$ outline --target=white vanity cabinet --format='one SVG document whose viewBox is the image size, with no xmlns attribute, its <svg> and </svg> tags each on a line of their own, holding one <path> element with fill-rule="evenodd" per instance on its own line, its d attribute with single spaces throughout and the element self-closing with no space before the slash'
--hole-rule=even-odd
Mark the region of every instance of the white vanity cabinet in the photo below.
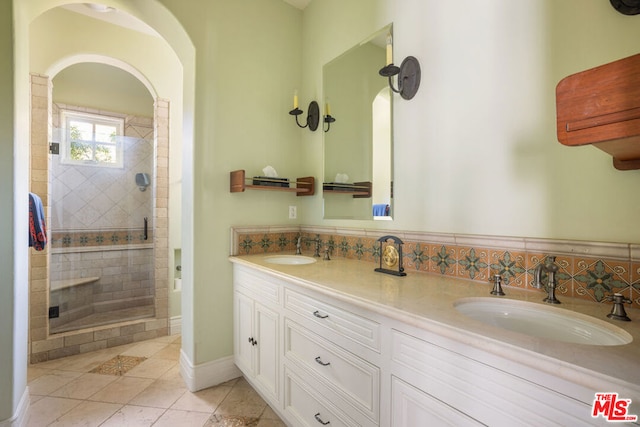
<svg viewBox="0 0 640 427">
<path fill-rule="evenodd" d="M 562 380 L 528 370 L 524 367 L 494 355 L 482 354 L 463 344 L 454 342 L 405 326 L 400 325 L 404 330 L 391 329 L 391 339 L 392 411 L 393 426 L 414 426 L 413 419 L 419 414 L 430 421 L 429 425 L 450 425 L 443 422 L 435 422 L 439 419 L 458 420 L 451 425 L 479 425 L 506 426 L 523 425 L 546 426 L 577 426 L 598 425 L 590 416 L 591 406 L 554 390 L 563 389 L 574 395 L 594 396 L 591 392 Z M 406 332 L 412 332 L 432 340 L 428 341 L 411 335 Z M 507 372 L 507 370 L 524 374 L 527 378 Z"/>
<path fill-rule="evenodd" d="M 378 366 L 380 339 L 380 324 L 374 321 L 310 291 L 303 292 L 286 285 L 284 292 L 284 362 L 289 374 L 285 383 L 285 412 L 309 417 L 313 414 L 315 421 L 312 425 L 329 421 L 329 415 L 323 417 L 323 412 L 315 407 L 322 407 L 346 425 L 379 426 L 380 382 L 381 371 Z M 296 401 L 297 389 L 306 389 L 310 397 L 315 396 L 302 408 L 300 400 Z M 314 417 L 318 412 L 320 420 Z M 348 414 L 348 419 L 340 414 Z"/>
<path fill-rule="evenodd" d="M 263 394 L 265 398 L 274 402 L 280 402 L 281 379 L 280 338 L 281 323 L 280 318 L 280 286 L 269 278 L 244 269 L 235 269 L 234 274 L 234 344 L 235 362 L 239 369 L 252 381 L 254 386 Z"/>
<path fill-rule="evenodd" d="M 308 280 L 303 280 L 234 262 L 235 346 L 235 361 L 247 378 L 289 426 L 366 426 L 405 427 L 449 425 L 458 426 L 490 425 L 495 426 L 573 426 L 606 425 L 605 419 L 590 417 L 595 392 L 619 391 L 626 396 L 634 396 L 634 391 L 578 368 L 562 377 L 554 374 L 571 368 L 565 365 L 553 371 L 536 369 L 536 363 L 555 363 L 540 354 L 512 347 L 500 347 L 500 342 L 482 343 L 479 336 L 435 322 L 429 323 L 403 313 L 389 312 L 385 307 L 369 305 L 366 301 L 352 299 L 348 293 L 315 286 Z M 511 352 L 509 357 L 501 351 L 487 351 L 492 347 Z"/>
</svg>

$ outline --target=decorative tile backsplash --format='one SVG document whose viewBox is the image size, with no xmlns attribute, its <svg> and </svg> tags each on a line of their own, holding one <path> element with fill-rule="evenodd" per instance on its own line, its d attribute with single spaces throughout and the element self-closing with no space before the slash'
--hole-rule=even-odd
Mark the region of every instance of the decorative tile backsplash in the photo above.
<svg viewBox="0 0 640 427">
<path fill-rule="evenodd" d="M 486 283 L 497 273 L 503 277 L 503 285 L 544 291 L 533 286 L 533 273 L 537 265 L 544 262 L 547 255 L 556 255 L 560 270 L 556 275 L 559 286 L 555 294 L 601 302 L 605 302 L 608 295 L 619 293 L 632 300 L 633 307 L 640 308 L 640 261 L 631 257 L 637 250 L 636 245 L 505 238 L 397 232 L 384 234 L 394 234 L 403 240 L 403 261 L 406 273 L 417 272 L 444 275 Z M 321 251 L 328 247 L 332 257 L 340 257 L 374 263 L 379 262 L 380 250 L 377 240 L 384 233 L 380 231 L 305 227 L 298 229 L 294 227 L 245 227 L 232 229 L 233 242 L 232 253 L 237 255 L 295 251 L 296 236 L 303 235 L 302 254 L 313 254 L 315 243 L 305 240 L 319 237 L 321 241 Z"/>
<path fill-rule="evenodd" d="M 153 232 L 152 227 L 149 227 L 146 241 L 143 229 L 108 230 L 90 231 L 51 231 L 51 248 L 67 248 L 80 247 L 103 246 L 114 246 L 138 244 L 147 244 L 153 242 Z"/>
</svg>

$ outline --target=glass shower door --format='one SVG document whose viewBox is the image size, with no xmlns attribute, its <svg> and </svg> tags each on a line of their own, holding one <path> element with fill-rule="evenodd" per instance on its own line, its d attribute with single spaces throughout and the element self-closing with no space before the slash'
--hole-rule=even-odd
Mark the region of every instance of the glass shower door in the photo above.
<svg viewBox="0 0 640 427">
<path fill-rule="evenodd" d="M 53 130 L 54 140 L 60 144 L 59 154 L 51 156 L 49 172 L 51 221 L 51 248 L 49 305 L 50 333 L 56 333 L 154 316 L 154 252 L 153 241 L 154 179 L 154 147 L 152 137 L 128 136 L 125 118 L 104 116 L 74 111 L 60 111 L 58 127 Z M 154 132 L 151 126 L 149 136 Z"/>
</svg>

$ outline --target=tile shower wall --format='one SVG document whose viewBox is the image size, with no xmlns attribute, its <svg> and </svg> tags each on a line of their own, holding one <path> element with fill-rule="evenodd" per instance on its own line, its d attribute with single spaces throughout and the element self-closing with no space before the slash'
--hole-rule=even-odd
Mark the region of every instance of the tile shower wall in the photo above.
<svg viewBox="0 0 640 427">
<path fill-rule="evenodd" d="M 380 252 L 378 238 L 385 234 L 394 234 L 403 240 L 403 261 L 406 272 L 438 274 L 487 283 L 494 274 L 501 274 L 504 285 L 545 292 L 532 286 L 534 268 L 545 260 L 547 254 L 557 255 L 556 261 L 561 268 L 556 276 L 560 285 L 555 294 L 607 303 L 607 297 L 613 293 L 620 293 L 631 300 L 633 307 L 640 308 L 640 246 L 632 244 L 616 244 L 593 242 L 577 242 L 519 238 L 510 238 L 399 232 L 382 232 L 375 230 L 332 229 L 311 227 L 294 228 L 262 227 L 249 228 L 243 227 L 232 230 L 233 254 L 253 254 L 294 251 L 296 236 L 320 238 L 322 247 L 328 247 L 332 256 L 358 260 L 372 263 L 372 269 L 379 262 Z M 313 243 L 303 242 L 302 253 L 313 254 Z M 587 253 L 591 256 L 580 255 Z"/>
<path fill-rule="evenodd" d="M 56 254 L 57 261 L 51 265 L 52 286 L 72 283 L 75 278 L 100 278 L 84 283 L 51 290 L 49 306 L 59 306 L 59 317 L 50 319 L 50 330 L 55 332 L 64 331 L 69 323 L 92 314 L 143 306 L 152 307 L 154 301 L 153 260 L 153 250 L 148 248 L 110 250 L 106 248 L 100 251 L 70 252 Z"/>
<path fill-rule="evenodd" d="M 53 104 L 52 118 L 54 128 L 59 128 L 59 114 L 61 109 L 123 118 L 125 122 L 123 149 L 124 159 L 124 168 L 115 168 L 62 164 L 60 155 L 52 155 L 51 168 L 51 229 L 56 232 L 53 236 L 52 247 L 66 247 L 70 245 L 119 244 L 127 242 L 123 239 L 83 239 L 83 233 L 105 230 L 112 230 L 115 237 L 122 232 L 136 230 L 132 235 L 136 238 L 142 234 L 144 216 L 152 219 L 153 199 L 153 192 L 151 188 L 146 191 L 140 191 L 135 183 L 135 174 L 141 172 L 153 176 L 154 159 L 153 134 L 153 118 L 129 116 L 115 113 L 61 104 Z M 70 240 L 64 238 L 71 236 Z"/>
</svg>

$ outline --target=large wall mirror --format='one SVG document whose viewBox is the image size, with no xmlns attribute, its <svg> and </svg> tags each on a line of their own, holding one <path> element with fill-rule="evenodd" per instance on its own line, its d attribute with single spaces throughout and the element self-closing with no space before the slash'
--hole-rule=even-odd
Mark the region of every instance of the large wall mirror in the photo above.
<svg viewBox="0 0 640 427">
<path fill-rule="evenodd" d="M 323 84 L 325 100 L 325 113 L 335 118 L 335 122 L 324 124 L 324 150 L 324 174 L 323 191 L 325 219 L 364 219 L 391 220 L 393 211 L 392 198 L 393 166 L 392 98 L 387 79 L 380 76 L 378 72 L 386 63 L 386 46 L 392 30 L 391 26 L 387 26 L 323 66 Z"/>
</svg>

